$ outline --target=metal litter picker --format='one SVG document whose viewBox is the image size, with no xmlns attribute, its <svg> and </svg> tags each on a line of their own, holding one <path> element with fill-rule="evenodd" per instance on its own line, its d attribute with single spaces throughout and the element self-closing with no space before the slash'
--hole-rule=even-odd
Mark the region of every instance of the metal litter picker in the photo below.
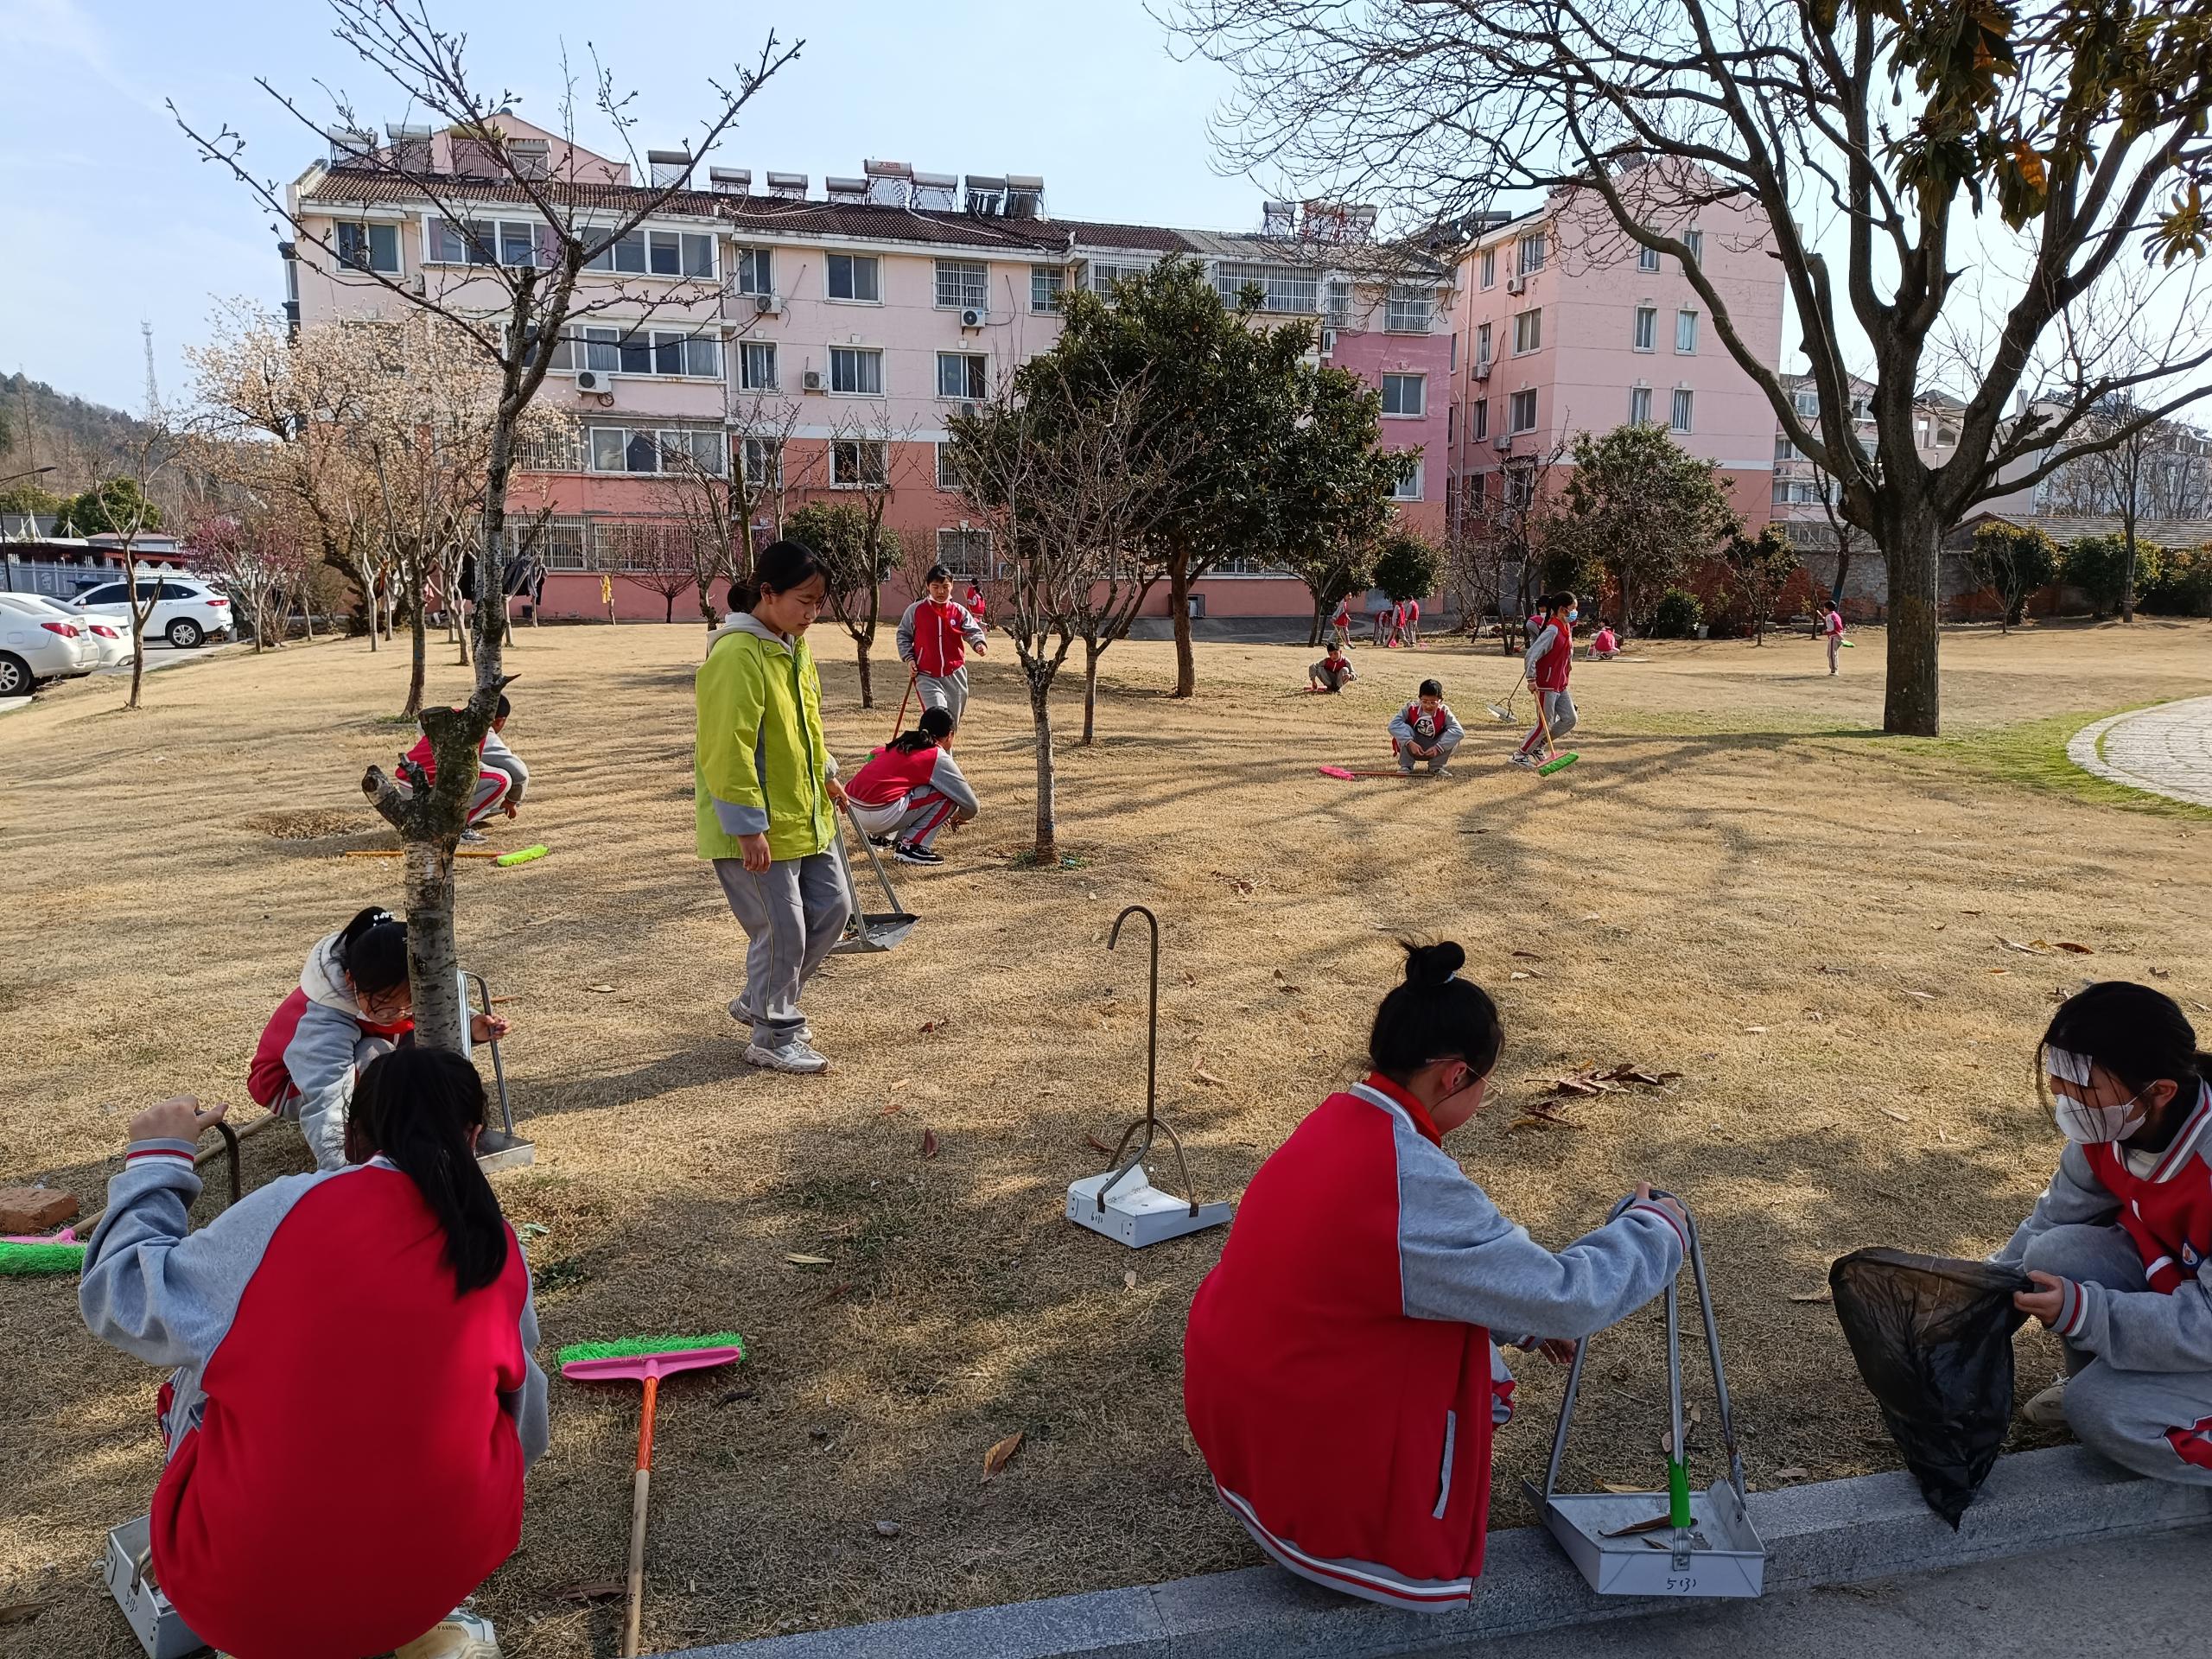
<svg viewBox="0 0 2212 1659">
<path fill-rule="evenodd" d="M 535 1144 L 519 1136 L 516 1130 L 499 1041 L 495 1037 L 488 1041 L 494 1072 L 497 1096 L 501 1121 L 499 1128 L 486 1126 L 479 1134 L 476 1155 L 479 1166 L 486 1173 L 534 1164 Z M 467 1034 L 472 1013 L 481 1013 L 488 1018 L 493 1014 L 493 998 L 482 975 L 463 970 L 463 1047 L 469 1046 Z M 472 1009 L 467 992 L 473 986 L 479 1003 Z"/>
<path fill-rule="evenodd" d="M 1543 1485 L 1524 1481 L 1524 1487 L 1541 1507 L 1546 1526 L 1599 1594 L 1754 1599 L 1762 1593 L 1765 1549 L 1749 1516 L 1742 1459 L 1733 1430 L 1713 1312 L 1696 1224 L 1688 1220 L 1688 1263 L 1693 1274 L 1713 1371 L 1721 1436 L 1729 1472 L 1702 1492 L 1691 1492 L 1688 1481 L 1678 1308 L 1678 1283 L 1669 1282 L 1664 1300 L 1671 1426 L 1666 1492 L 1561 1495 L 1555 1488 L 1592 1338 L 1580 1343 L 1568 1376 Z M 1631 1201 L 1624 1198 L 1611 1212 L 1616 1219 Z"/>
<path fill-rule="evenodd" d="M 1137 1249 L 1229 1222 L 1231 1206 L 1224 1201 L 1202 1205 L 1195 1197 L 1185 1200 L 1154 1187 L 1142 1162 L 1162 1132 L 1174 1152 L 1183 1191 L 1192 1191 L 1187 1166 L 1178 1136 L 1156 1111 L 1156 1080 L 1160 933 L 1158 919 L 1147 907 L 1132 904 L 1116 918 L 1107 944 L 1113 950 L 1123 924 L 1132 914 L 1143 916 L 1151 931 L 1147 1103 L 1145 1115 L 1123 1131 L 1106 1173 L 1072 1182 L 1068 1190 L 1066 1213 L 1068 1220 Z"/>
<path fill-rule="evenodd" d="M 890 950 L 904 941 L 919 918 L 906 910 L 895 892 L 880 855 L 846 803 L 840 810 L 851 824 L 881 887 L 889 910 L 874 912 L 865 911 L 841 831 L 835 840 L 837 858 L 850 903 L 850 912 L 845 934 L 832 949 L 832 953 L 873 953 Z"/>
</svg>

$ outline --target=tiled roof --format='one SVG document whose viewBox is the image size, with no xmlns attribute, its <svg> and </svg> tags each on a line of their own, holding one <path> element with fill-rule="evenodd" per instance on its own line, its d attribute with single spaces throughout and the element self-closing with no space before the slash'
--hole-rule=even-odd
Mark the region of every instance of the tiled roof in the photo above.
<svg viewBox="0 0 2212 1659">
<path fill-rule="evenodd" d="M 2124 533 L 2124 521 L 2118 516 L 2058 516 L 2035 512 L 1983 510 L 1970 516 L 1959 529 L 1968 533 L 1980 522 L 1997 520 L 2021 527 L 2038 529 L 2061 543 L 2084 537 L 2119 536 Z M 2139 518 L 2135 528 L 2138 539 L 2164 547 L 2190 547 L 2212 543 L 2212 518 L 2158 520 Z"/>
</svg>

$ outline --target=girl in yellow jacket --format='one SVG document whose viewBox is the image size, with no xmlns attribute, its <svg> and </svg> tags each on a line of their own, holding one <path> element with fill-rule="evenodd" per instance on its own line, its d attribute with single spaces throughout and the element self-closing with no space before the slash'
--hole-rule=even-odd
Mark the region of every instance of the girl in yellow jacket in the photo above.
<svg viewBox="0 0 2212 1659">
<path fill-rule="evenodd" d="M 811 549 L 785 539 L 758 554 L 750 588 L 732 588 L 733 616 L 716 633 L 696 677 L 696 818 L 698 854 L 711 861 L 732 911 L 748 935 L 746 987 L 728 1006 L 733 1018 L 751 1029 L 744 1058 L 755 1065 L 803 1076 L 827 1069 L 799 1007 L 800 987 L 819 967 L 844 930 L 850 902 L 833 843 L 844 794 L 823 739 L 818 676 L 804 637 L 825 599 L 825 574 Z"/>
</svg>

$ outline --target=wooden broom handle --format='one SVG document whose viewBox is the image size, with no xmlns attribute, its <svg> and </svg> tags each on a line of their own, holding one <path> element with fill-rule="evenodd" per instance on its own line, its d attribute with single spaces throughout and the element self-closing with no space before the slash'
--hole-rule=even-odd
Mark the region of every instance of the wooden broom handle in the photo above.
<svg viewBox="0 0 2212 1659">
<path fill-rule="evenodd" d="M 626 1590 L 627 1595 L 626 1632 L 622 1650 L 623 1659 L 634 1659 L 640 1647 L 645 1529 L 658 1376 L 649 1371 L 643 1381 L 644 1392 L 638 1455 L 634 1478 Z"/>
</svg>

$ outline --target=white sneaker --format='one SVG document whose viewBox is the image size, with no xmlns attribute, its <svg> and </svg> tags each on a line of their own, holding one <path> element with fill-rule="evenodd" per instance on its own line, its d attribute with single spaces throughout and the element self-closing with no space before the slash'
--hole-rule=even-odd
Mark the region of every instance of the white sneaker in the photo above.
<svg viewBox="0 0 2212 1659">
<path fill-rule="evenodd" d="M 2022 1418 L 2032 1426 L 2044 1428 L 2062 1428 L 2068 1426 L 2064 1401 L 2066 1382 L 2061 1381 L 2044 1389 L 2031 1397 L 2021 1409 Z"/>
<path fill-rule="evenodd" d="M 830 1063 L 804 1039 L 795 1039 L 782 1046 L 770 1049 L 757 1043 L 749 1043 L 742 1056 L 747 1062 L 757 1067 L 796 1075 L 812 1075 L 825 1071 Z"/>
<path fill-rule="evenodd" d="M 392 1659 L 501 1659 L 493 1624 L 481 1616 L 463 1609 L 458 1610 L 425 1635 L 397 1649 Z"/>
<path fill-rule="evenodd" d="M 486 843 L 487 839 L 481 832 L 473 828 L 464 828 L 458 839 L 461 845 L 481 845 Z"/>
<path fill-rule="evenodd" d="M 1534 756 L 1525 752 L 1516 752 L 1510 759 L 1510 764 L 1524 768 L 1534 769 L 1540 764 Z"/>
<path fill-rule="evenodd" d="M 728 1010 L 734 1021 L 749 1028 L 760 1023 L 751 1011 L 744 1007 L 740 1001 L 733 999 L 728 1005 Z M 792 1039 L 801 1043 L 810 1044 L 813 1034 L 810 1024 L 804 1021 L 790 1034 Z"/>
</svg>

